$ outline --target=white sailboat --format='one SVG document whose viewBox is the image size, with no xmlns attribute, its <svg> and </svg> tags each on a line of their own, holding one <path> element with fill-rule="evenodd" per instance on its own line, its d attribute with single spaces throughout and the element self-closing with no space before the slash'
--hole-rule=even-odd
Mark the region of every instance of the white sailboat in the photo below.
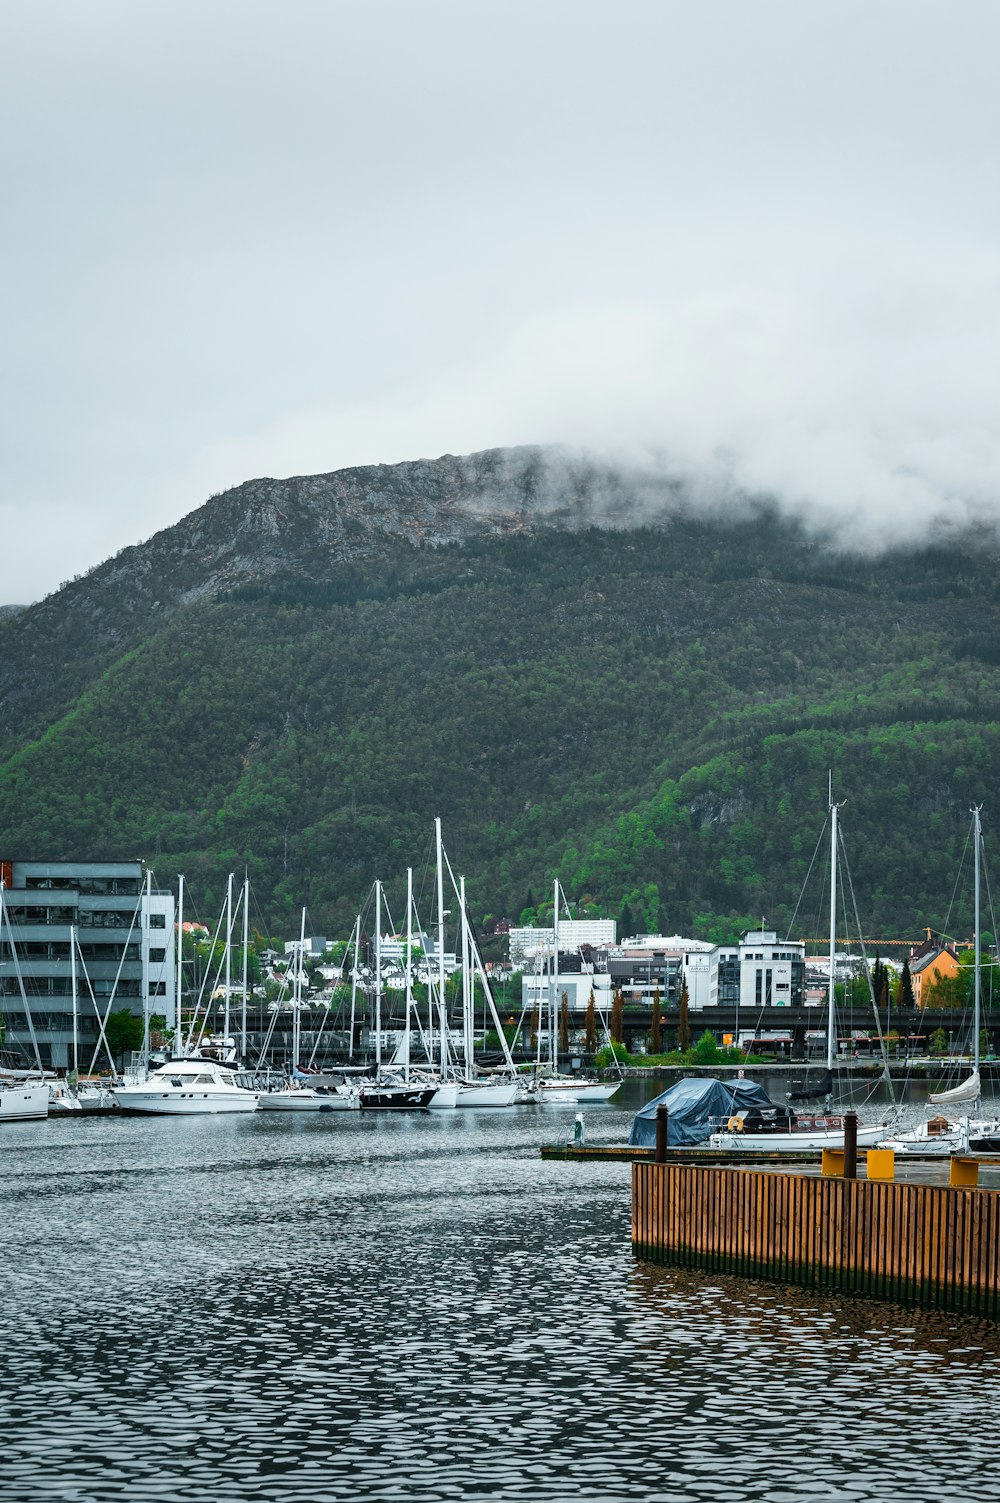
<svg viewBox="0 0 1000 1503">
<path fill-rule="evenodd" d="M 981 807 L 973 807 L 974 884 L 975 927 L 974 932 L 974 996 L 972 1069 L 969 1075 L 952 1088 L 929 1095 L 931 1105 L 945 1109 L 907 1131 L 896 1134 L 882 1145 L 901 1155 L 914 1154 L 944 1157 L 974 1151 L 994 1152 L 1000 1144 L 1000 1119 L 973 1119 L 967 1114 L 980 1100 L 981 946 L 980 921 L 981 852 L 982 845 Z"/>
<path fill-rule="evenodd" d="M 725 1130 L 711 1134 L 708 1140 L 709 1147 L 734 1152 L 792 1152 L 844 1147 L 843 1116 L 835 1115 L 802 1116 L 783 1108 L 774 1109 L 784 1116 L 787 1123 L 783 1130 L 767 1131 L 767 1116 L 764 1108 L 752 1108 L 732 1116 Z M 829 804 L 831 823 L 830 928 L 826 1068 L 832 1074 L 836 1057 L 835 962 L 837 899 L 838 817 L 839 807 L 832 799 L 832 777 Z M 857 1147 L 873 1147 L 883 1141 L 891 1130 L 890 1124 L 883 1122 L 876 1124 L 857 1124 Z"/>
<path fill-rule="evenodd" d="M 412 928 L 409 929 L 407 972 L 407 1010 L 403 1033 L 405 1054 L 400 1072 L 384 1069 L 382 1059 L 382 946 L 381 933 L 382 885 L 378 879 L 375 884 L 375 984 L 373 1004 L 373 1017 L 375 1041 L 375 1078 L 362 1082 L 360 1089 L 360 1103 L 362 1110 L 428 1110 L 437 1095 L 440 1082 L 433 1079 L 418 1080 L 411 1077 L 409 1054 L 410 996 L 410 978 L 412 974 Z M 408 915 L 412 913 L 412 869 L 408 873 Z"/>
<path fill-rule="evenodd" d="M 554 883 L 553 937 L 547 1017 L 547 1029 L 549 1044 L 549 1070 L 544 1076 L 537 1073 L 532 1095 L 534 1100 L 540 1105 L 569 1104 L 595 1104 L 607 1102 L 620 1090 L 622 1083 L 621 1071 L 616 1059 L 615 1063 L 619 1071 L 619 1080 L 610 1082 L 583 1079 L 558 1072 L 558 1020 L 559 992 L 558 987 L 560 898 L 566 901 L 557 878 Z"/>
<path fill-rule="evenodd" d="M 6 920 L 11 954 L 17 977 L 20 995 L 35 1059 L 36 1068 L 32 1070 L 0 1069 L 0 1122 L 47 1119 L 50 1107 L 50 1090 L 42 1064 L 31 1011 L 17 958 L 13 932 L 4 899 L 5 883 L 0 879 L 0 938 Z"/>
<path fill-rule="evenodd" d="M 306 909 L 302 908 L 300 938 L 294 959 L 291 1062 L 288 1082 L 285 1086 L 260 1093 L 261 1110 L 286 1113 L 355 1111 L 360 1109 L 360 1094 L 354 1087 L 340 1084 L 330 1087 L 316 1088 L 300 1073 L 299 1060 L 301 1049 L 301 1013 L 302 999 L 301 986 L 305 955 L 305 933 Z"/>
<path fill-rule="evenodd" d="M 196 1045 L 193 1037 L 198 1017 L 196 1006 L 186 1050 L 181 1046 L 178 1057 L 159 1066 L 143 1078 L 132 1079 L 112 1087 L 110 1093 L 119 1109 L 130 1114 L 170 1115 L 211 1115 L 254 1112 L 258 1109 L 259 1095 L 240 1084 L 234 1042 L 225 1034 L 221 1040 L 204 1040 L 204 1025 Z M 176 1036 L 180 1042 L 183 911 L 183 881 L 181 877 L 179 889 L 176 958 L 177 971 Z M 228 893 L 228 912 L 231 920 L 231 878 Z"/>
</svg>

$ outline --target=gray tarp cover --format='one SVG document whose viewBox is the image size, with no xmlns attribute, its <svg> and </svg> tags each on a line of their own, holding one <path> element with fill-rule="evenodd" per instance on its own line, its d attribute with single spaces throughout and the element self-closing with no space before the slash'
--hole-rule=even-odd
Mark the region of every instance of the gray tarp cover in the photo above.
<svg viewBox="0 0 1000 1503">
<path fill-rule="evenodd" d="M 683 1079 L 646 1104 L 634 1117 L 628 1144 L 635 1146 L 654 1146 L 656 1109 L 662 1104 L 668 1109 L 668 1145 L 683 1146 L 703 1142 L 716 1127 L 720 1119 L 724 1123 L 733 1113 L 754 1105 L 771 1106 L 764 1088 L 754 1082 L 742 1079 L 723 1080 L 709 1077 Z"/>
</svg>

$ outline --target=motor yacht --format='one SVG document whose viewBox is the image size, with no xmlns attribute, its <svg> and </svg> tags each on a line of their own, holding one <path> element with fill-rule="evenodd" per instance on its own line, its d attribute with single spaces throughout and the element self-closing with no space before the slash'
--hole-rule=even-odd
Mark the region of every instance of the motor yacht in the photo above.
<svg viewBox="0 0 1000 1503">
<path fill-rule="evenodd" d="M 241 1086 L 232 1067 L 212 1059 L 192 1057 L 168 1062 L 158 1067 L 143 1081 L 113 1086 L 111 1093 L 119 1109 L 125 1112 L 168 1115 L 212 1114 L 256 1111 L 260 1102 L 260 1094 Z"/>
</svg>

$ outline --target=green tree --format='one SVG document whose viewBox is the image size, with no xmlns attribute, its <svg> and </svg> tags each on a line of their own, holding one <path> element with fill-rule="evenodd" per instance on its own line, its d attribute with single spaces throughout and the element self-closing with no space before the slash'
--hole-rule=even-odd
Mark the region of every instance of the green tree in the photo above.
<svg viewBox="0 0 1000 1503">
<path fill-rule="evenodd" d="M 929 1052 L 933 1055 L 941 1055 L 945 1054 L 948 1048 L 948 1038 L 947 1034 L 943 1028 L 937 1028 L 930 1036 L 928 1043 Z"/>
<path fill-rule="evenodd" d="M 143 1020 L 141 1016 L 134 1015 L 127 1009 L 120 1009 L 110 1014 L 105 1025 L 105 1033 L 112 1056 L 117 1059 L 120 1068 L 123 1064 L 125 1052 L 141 1049 L 143 1042 Z"/>
<path fill-rule="evenodd" d="M 721 1057 L 717 1040 L 711 1031 L 705 1029 L 695 1045 L 693 1052 L 696 1062 L 700 1064 L 713 1064 L 718 1062 Z"/>
<path fill-rule="evenodd" d="M 909 967 L 908 958 L 905 958 L 903 963 L 898 984 L 896 1001 L 898 1006 L 905 1010 L 913 1010 L 915 1003 L 912 980 Z"/>
<path fill-rule="evenodd" d="M 682 1052 L 691 1049 L 691 1037 L 689 1013 L 689 995 L 686 980 L 682 975 L 682 981 L 679 1004 L 677 1035 L 677 1046 Z"/>
<path fill-rule="evenodd" d="M 569 1054 L 569 1008 L 567 992 L 562 992 L 561 997 L 559 1031 L 559 1047 L 563 1054 Z"/>
<path fill-rule="evenodd" d="M 662 1048 L 661 1005 L 661 994 L 658 987 L 654 994 L 652 1009 L 651 1023 L 649 1039 L 649 1052 L 654 1055 L 660 1055 Z"/>
<path fill-rule="evenodd" d="M 611 1025 L 610 1029 L 611 1039 L 614 1044 L 623 1044 L 623 1012 L 624 1004 L 620 988 L 616 988 L 614 992 L 611 1017 Z"/>
<path fill-rule="evenodd" d="M 596 1018 L 596 1001 L 593 986 L 591 987 L 586 1010 L 585 1029 L 585 1048 L 588 1053 L 592 1053 L 596 1050 L 597 1041 Z"/>
</svg>

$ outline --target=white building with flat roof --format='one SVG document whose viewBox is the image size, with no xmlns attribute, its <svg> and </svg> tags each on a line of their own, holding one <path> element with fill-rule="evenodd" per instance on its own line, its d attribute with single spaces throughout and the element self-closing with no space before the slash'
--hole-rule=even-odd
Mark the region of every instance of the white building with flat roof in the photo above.
<svg viewBox="0 0 1000 1503">
<path fill-rule="evenodd" d="M 559 923 L 559 935 L 560 951 L 574 951 L 585 945 L 596 948 L 605 948 L 616 943 L 616 921 L 609 919 L 595 919 L 579 920 L 565 919 Z M 551 951 L 554 941 L 554 927 L 525 926 L 511 929 L 508 934 L 510 962 L 515 969 L 521 968 Z"/>
</svg>

